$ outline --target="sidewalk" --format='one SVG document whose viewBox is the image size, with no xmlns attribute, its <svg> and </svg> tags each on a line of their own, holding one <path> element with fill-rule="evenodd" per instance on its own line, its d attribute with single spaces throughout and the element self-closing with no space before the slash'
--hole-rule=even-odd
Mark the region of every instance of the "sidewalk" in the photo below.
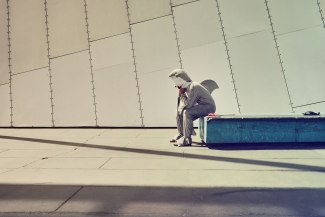
<svg viewBox="0 0 325 217">
<path fill-rule="evenodd" d="M 196 143 L 189 147 L 176 147 L 167 141 L 176 133 L 176 129 L 0 129 L 0 216 L 58 216 L 62 217 L 85 216 L 238 216 L 325 216 L 325 145 L 319 144 L 315 146 L 289 144 L 262 145 L 250 146 L 246 145 L 207 147 L 202 145 L 198 137 L 192 138 Z"/>
</svg>

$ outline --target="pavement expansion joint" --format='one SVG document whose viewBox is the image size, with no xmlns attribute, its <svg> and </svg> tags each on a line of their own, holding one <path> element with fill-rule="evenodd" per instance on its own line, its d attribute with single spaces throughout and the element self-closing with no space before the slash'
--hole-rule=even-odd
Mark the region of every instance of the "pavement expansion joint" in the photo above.
<svg viewBox="0 0 325 217">
<path fill-rule="evenodd" d="M 54 212 L 58 211 L 58 210 L 63 206 L 76 195 L 85 187 L 83 186 L 82 186 L 77 190 L 68 198 L 61 204 L 60 205 L 60 206 L 56 208 Z"/>
</svg>

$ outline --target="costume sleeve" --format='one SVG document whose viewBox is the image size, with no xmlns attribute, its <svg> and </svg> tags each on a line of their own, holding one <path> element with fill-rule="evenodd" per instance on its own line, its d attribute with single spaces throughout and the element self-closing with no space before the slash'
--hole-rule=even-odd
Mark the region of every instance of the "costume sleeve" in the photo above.
<svg viewBox="0 0 325 217">
<path fill-rule="evenodd" d="M 179 100 L 178 109 L 177 107 L 178 112 L 182 112 L 185 107 L 187 103 L 187 98 L 186 96 L 182 94 L 182 95 L 179 96 Z"/>
<path fill-rule="evenodd" d="M 195 88 L 191 89 L 188 93 L 188 96 L 186 104 L 186 108 L 190 108 L 194 106 L 197 101 L 198 95 L 197 90 Z"/>
</svg>

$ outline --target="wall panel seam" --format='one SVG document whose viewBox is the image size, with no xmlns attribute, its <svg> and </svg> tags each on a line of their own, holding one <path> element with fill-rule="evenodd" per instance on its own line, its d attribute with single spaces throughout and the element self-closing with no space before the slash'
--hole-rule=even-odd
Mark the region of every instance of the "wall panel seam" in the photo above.
<svg viewBox="0 0 325 217">
<path fill-rule="evenodd" d="M 24 74 L 30 72 L 36 71 L 42 69 L 48 68 L 48 64 L 47 66 L 36 68 L 30 70 L 14 73 L 13 72 L 12 76 L 16 76 L 22 74 Z"/>
<path fill-rule="evenodd" d="M 104 37 L 96 39 L 90 40 L 91 43 L 94 42 L 107 39 L 114 37 L 123 35 L 129 33 L 128 31 L 126 32 L 125 32 L 117 34 Z"/>
<path fill-rule="evenodd" d="M 306 106 L 318 104 L 325 103 L 325 101 L 318 101 L 320 102 L 315 102 L 301 105 L 295 106 L 293 108 L 305 107 Z"/>
<path fill-rule="evenodd" d="M 272 30 L 273 38 L 276 46 L 275 46 L 277 53 L 277 57 L 278 55 L 279 62 L 286 87 L 287 92 L 289 101 L 290 102 L 289 106 L 290 105 L 292 113 L 294 113 L 292 100 L 291 97 L 288 85 L 287 79 L 285 73 L 284 65 L 283 64 L 283 60 L 282 60 L 279 46 L 275 31 L 274 25 L 272 21 L 272 17 L 270 12 L 270 8 L 268 4 L 268 0 L 264 0 L 265 2 L 267 12 L 270 23 L 271 28 Z"/>
<path fill-rule="evenodd" d="M 95 90 L 94 73 L 93 74 L 92 56 L 91 50 L 90 37 L 89 26 L 88 17 L 87 4 L 86 0 L 84 0 L 85 16 L 86 25 L 87 37 L 88 48 L 89 56 L 90 69 L 91 77 L 92 88 L 93 98 L 93 102 L 95 117 L 95 123 L 97 127 L 98 125 L 98 119 L 97 106 Z"/>
<path fill-rule="evenodd" d="M 137 90 L 138 99 L 140 115 L 141 123 L 141 127 L 144 127 L 144 121 L 143 110 L 143 106 L 142 104 L 140 91 L 139 80 L 137 69 L 136 61 L 135 56 L 135 52 L 134 45 L 131 22 L 130 18 L 130 14 L 128 0 L 125 0 L 127 13 L 129 27 L 129 31 L 131 42 L 131 46 L 133 61 L 135 77 Z"/>
<path fill-rule="evenodd" d="M 49 32 L 48 17 L 48 13 L 47 0 L 44 1 L 45 15 L 46 32 L 47 50 L 48 59 L 49 77 L 49 83 L 50 93 L 51 111 L 51 117 L 52 127 L 55 127 L 54 110 L 54 106 L 53 89 L 53 85 L 52 80 L 53 76 L 52 75 L 51 64 L 50 49 Z"/>
<path fill-rule="evenodd" d="M 12 76 L 11 59 L 11 46 L 10 29 L 10 0 L 7 0 L 7 24 L 8 48 L 8 58 L 9 76 L 9 86 L 10 104 L 10 126 L 13 127 L 13 101 L 12 84 Z"/>
<path fill-rule="evenodd" d="M 194 1 L 187 2 L 180 4 L 172 5 L 172 7 L 177 7 L 189 4 L 201 1 L 199 0 L 192 0 Z"/>
<path fill-rule="evenodd" d="M 156 17 L 149 19 L 137 22 L 131 23 L 131 22 L 130 20 L 130 25 L 134 25 L 146 22 L 158 19 L 170 16 L 172 14 L 167 14 L 165 15 L 161 15 L 163 16 Z"/>
<path fill-rule="evenodd" d="M 75 54 L 85 52 L 83 51 L 88 51 L 88 49 L 82 49 L 84 50 L 79 50 L 74 52 L 63 54 L 58 56 L 50 57 L 50 59 L 55 59 L 67 56 Z"/>
<path fill-rule="evenodd" d="M 183 68 L 182 58 L 181 57 L 180 44 L 177 32 L 176 24 L 175 19 L 174 10 L 172 4 L 172 0 L 170 0 L 171 13 L 172 17 L 174 30 L 176 43 L 177 43 L 178 54 L 180 66 L 180 68 Z"/>
<path fill-rule="evenodd" d="M 317 4 L 319 9 L 319 11 L 321 18 L 324 29 L 325 27 L 325 22 L 322 7 L 321 9 L 321 4 L 319 0 L 317 0 Z"/>
<path fill-rule="evenodd" d="M 227 56 L 228 64 L 230 71 L 231 76 L 233 85 L 236 98 L 238 109 L 238 111 L 241 115 L 241 112 L 238 95 L 235 81 L 234 77 L 234 73 L 232 67 L 230 56 L 230 52 L 228 47 L 228 43 L 226 37 L 224 28 L 223 23 L 223 19 L 222 21 L 220 6 L 218 0 L 216 0 L 216 5 L 217 9 L 222 32 L 224 43 L 226 50 L 225 49 Z"/>
<path fill-rule="evenodd" d="M 322 25 L 315 25 L 313 26 L 303 28 L 290 31 L 282 33 L 277 34 L 275 33 L 276 36 L 280 37 L 285 36 L 290 34 L 299 32 L 318 28 Z"/>
</svg>

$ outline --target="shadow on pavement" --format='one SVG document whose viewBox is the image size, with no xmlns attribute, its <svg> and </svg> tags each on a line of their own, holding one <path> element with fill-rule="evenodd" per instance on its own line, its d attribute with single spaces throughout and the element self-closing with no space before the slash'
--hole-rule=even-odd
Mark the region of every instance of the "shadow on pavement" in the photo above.
<svg viewBox="0 0 325 217">
<path fill-rule="evenodd" d="M 288 188 L 280 189 L 256 188 L 237 188 L 233 187 L 207 188 L 156 187 L 145 187 L 139 186 L 135 187 L 121 186 L 71 186 L 49 185 L 0 185 L 0 216 L 12 217 L 25 216 L 23 217 L 36 216 L 58 216 L 62 217 L 71 216 L 143 216 L 191 216 L 195 217 L 200 216 L 325 216 L 325 210 L 324 205 L 325 197 L 325 189 L 292 189 Z"/>
</svg>

